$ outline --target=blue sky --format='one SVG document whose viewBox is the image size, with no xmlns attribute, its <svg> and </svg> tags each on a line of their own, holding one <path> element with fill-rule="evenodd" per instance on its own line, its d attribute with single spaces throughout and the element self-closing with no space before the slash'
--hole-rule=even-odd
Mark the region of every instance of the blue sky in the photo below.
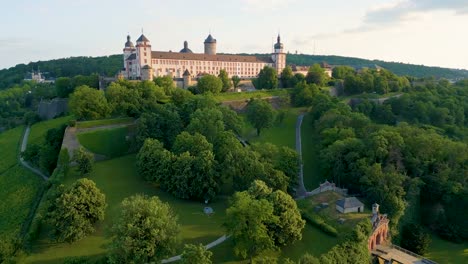
<svg viewBox="0 0 468 264">
<path fill-rule="evenodd" d="M 327 0 L 234 0 L 228 1 L 216 0 L 178 1 L 156 0 L 29 0 L 1 1 L 2 13 L 0 20 L 0 69 L 31 61 L 44 60 L 74 56 L 97 56 L 121 53 L 128 32 L 134 41 L 143 29 L 146 36 L 151 40 L 153 50 L 181 50 L 184 39 L 189 42 L 189 47 L 195 52 L 202 52 L 204 39 L 210 31 L 218 42 L 218 52 L 237 53 L 270 52 L 273 39 L 280 31 L 286 51 L 310 54 L 339 55 L 429 65 L 468 69 L 468 0 L 357 0 L 349 1 Z"/>
</svg>

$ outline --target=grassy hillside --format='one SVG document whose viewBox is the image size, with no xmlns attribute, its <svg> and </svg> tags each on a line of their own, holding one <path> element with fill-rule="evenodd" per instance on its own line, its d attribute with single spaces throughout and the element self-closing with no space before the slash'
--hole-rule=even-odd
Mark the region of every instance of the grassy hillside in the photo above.
<svg viewBox="0 0 468 264">
<path fill-rule="evenodd" d="M 6 131 L 0 134 L 0 144 L 1 148 L 0 155 L 0 202 L 0 234 L 4 237 L 12 237 L 18 235 L 21 229 L 22 225 L 29 213 L 32 205 L 36 198 L 42 184 L 42 180 L 37 176 L 18 164 L 17 154 L 24 127 L 19 127 Z"/>
<path fill-rule="evenodd" d="M 42 179 L 20 165 L 16 165 L 0 175 L 0 200 L 2 201 L 0 204 L 0 234 L 4 237 L 12 237 L 18 235 L 24 222 L 29 214 L 34 202 L 43 183 Z"/>
<path fill-rule="evenodd" d="M 108 157 L 116 157 L 128 152 L 129 147 L 129 143 L 125 140 L 128 133 L 128 127 L 120 127 L 122 128 L 106 129 L 88 132 L 85 132 L 78 134 L 78 138 L 81 144 L 87 149 L 94 153 L 104 155 Z"/>
<path fill-rule="evenodd" d="M 17 158 L 18 148 L 20 147 L 19 143 L 21 139 L 23 133 L 24 127 L 20 126 L 0 133 L 0 145 L 1 149 L 0 154 L 0 175 L 12 167 L 17 163 Z"/>
</svg>

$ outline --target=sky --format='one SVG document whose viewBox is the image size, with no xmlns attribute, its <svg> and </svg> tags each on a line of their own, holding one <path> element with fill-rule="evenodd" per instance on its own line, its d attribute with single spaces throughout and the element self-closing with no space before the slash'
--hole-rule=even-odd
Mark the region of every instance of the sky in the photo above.
<svg viewBox="0 0 468 264">
<path fill-rule="evenodd" d="M 135 41 L 143 31 L 150 41 L 153 50 L 168 51 L 179 51 L 183 46 L 183 41 L 187 40 L 193 52 L 203 52 L 203 41 L 210 32 L 217 40 L 217 51 L 225 53 L 270 53 L 275 37 L 279 32 L 286 51 L 306 54 L 347 56 L 426 65 L 468 69 L 468 0 L 354 0 L 350 1 L 326 0 L 182 0 L 175 1 L 157 0 L 0 0 L 0 5 L 3 11 L 0 17 L 0 70 L 22 63 L 76 56 L 102 56 L 122 53 L 127 33 Z"/>
</svg>

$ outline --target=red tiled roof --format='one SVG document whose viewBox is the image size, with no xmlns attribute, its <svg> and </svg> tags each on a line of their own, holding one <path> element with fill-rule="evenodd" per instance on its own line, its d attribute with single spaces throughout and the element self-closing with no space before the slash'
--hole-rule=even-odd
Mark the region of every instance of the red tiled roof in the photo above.
<svg viewBox="0 0 468 264">
<path fill-rule="evenodd" d="M 152 59 L 164 59 L 187 60 L 211 61 L 241 62 L 266 63 L 274 63 L 270 58 L 260 58 L 255 56 L 235 55 L 227 55 L 223 54 L 211 55 L 199 53 L 182 53 L 172 52 L 152 51 Z"/>
</svg>

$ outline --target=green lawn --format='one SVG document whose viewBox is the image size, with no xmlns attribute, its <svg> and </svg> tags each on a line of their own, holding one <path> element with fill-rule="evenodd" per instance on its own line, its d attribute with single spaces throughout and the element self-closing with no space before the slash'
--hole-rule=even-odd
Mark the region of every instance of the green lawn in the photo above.
<svg viewBox="0 0 468 264">
<path fill-rule="evenodd" d="M 40 122 L 35 124 L 31 126 L 31 129 L 30 134 L 28 140 L 28 144 L 42 144 L 45 139 L 45 136 L 48 130 L 54 128 L 58 128 L 65 124 L 68 124 L 68 121 L 72 119 L 72 116 L 65 116 L 67 117 L 62 117 L 45 121 Z"/>
<path fill-rule="evenodd" d="M 311 120 L 310 116 L 306 115 L 303 120 L 301 129 L 302 147 L 303 162 L 304 166 L 303 177 L 305 186 L 308 191 L 312 190 L 318 187 L 320 183 L 325 180 L 322 175 L 320 170 L 319 155 L 319 147 L 320 141 L 318 135 L 315 134 L 312 120 Z"/>
<path fill-rule="evenodd" d="M 17 164 L 17 156 L 20 145 L 20 141 L 21 141 L 24 128 L 22 125 L 13 129 L 8 130 L 0 133 L 0 144 L 1 148 L 0 155 L 0 175 L 5 172 L 16 164 Z"/>
<path fill-rule="evenodd" d="M 255 127 L 254 129 L 246 120 L 242 135 L 247 141 L 254 142 L 271 143 L 280 146 L 286 146 L 295 149 L 295 130 L 298 114 L 306 109 L 302 108 L 286 108 L 286 116 L 281 124 L 276 124 L 272 127 L 267 129 L 262 130 L 260 136 L 257 136 Z"/>
<path fill-rule="evenodd" d="M 246 92 L 232 92 L 222 93 L 215 96 L 216 99 L 220 101 L 230 101 L 246 99 L 255 98 L 259 97 L 262 98 L 266 97 L 277 96 L 288 95 L 289 93 L 289 89 L 276 89 L 272 90 L 261 90 Z"/>
<path fill-rule="evenodd" d="M 11 237 L 19 234 L 23 223 L 27 217 L 42 185 L 43 181 L 40 177 L 34 174 L 20 165 L 15 165 L 0 175 L 0 231 L 1 237 Z"/>
<path fill-rule="evenodd" d="M 88 121 L 77 122 L 77 127 L 80 128 L 89 128 L 93 127 L 110 125 L 123 124 L 131 123 L 135 120 L 134 119 L 130 117 L 125 117 L 121 118 L 105 119 L 104 119 Z"/>
<path fill-rule="evenodd" d="M 91 151 L 95 153 L 104 155 L 110 157 L 115 157 L 123 155 L 128 152 L 129 147 L 129 143 L 125 140 L 128 133 L 128 127 L 121 127 L 119 128 L 98 130 L 94 131 L 79 133 L 78 136 L 79 142 L 86 148 Z"/>
<path fill-rule="evenodd" d="M 123 157 L 96 163 L 93 173 L 89 176 L 105 194 L 108 205 L 105 220 L 97 226 L 97 231 L 92 235 L 78 242 L 72 244 L 62 243 L 52 243 L 47 240 L 47 235 L 43 232 L 40 238 L 33 246 L 32 250 L 33 254 L 27 257 L 23 262 L 32 263 L 61 263 L 64 258 L 72 256 L 95 256 L 105 254 L 106 251 L 105 246 L 108 241 L 105 237 L 106 230 L 112 225 L 113 221 L 119 213 L 119 204 L 126 197 L 139 193 L 150 195 L 157 195 L 161 200 L 169 203 L 174 211 L 178 214 L 181 227 L 181 237 L 184 243 L 208 243 L 225 234 L 221 224 L 225 215 L 226 202 L 223 198 L 208 205 L 214 209 L 215 214 L 209 217 L 203 213 L 204 204 L 199 202 L 188 201 L 177 199 L 168 194 L 145 182 L 136 174 L 135 161 L 135 155 L 128 155 Z M 73 173 L 65 178 L 65 184 L 69 185 L 79 177 Z"/>
<path fill-rule="evenodd" d="M 428 258 L 442 264 L 451 264 L 468 263 L 468 243 L 458 244 L 446 241 L 441 239 L 435 235 L 431 236 L 432 241 L 429 247 L 428 252 L 424 256 Z"/>
</svg>

